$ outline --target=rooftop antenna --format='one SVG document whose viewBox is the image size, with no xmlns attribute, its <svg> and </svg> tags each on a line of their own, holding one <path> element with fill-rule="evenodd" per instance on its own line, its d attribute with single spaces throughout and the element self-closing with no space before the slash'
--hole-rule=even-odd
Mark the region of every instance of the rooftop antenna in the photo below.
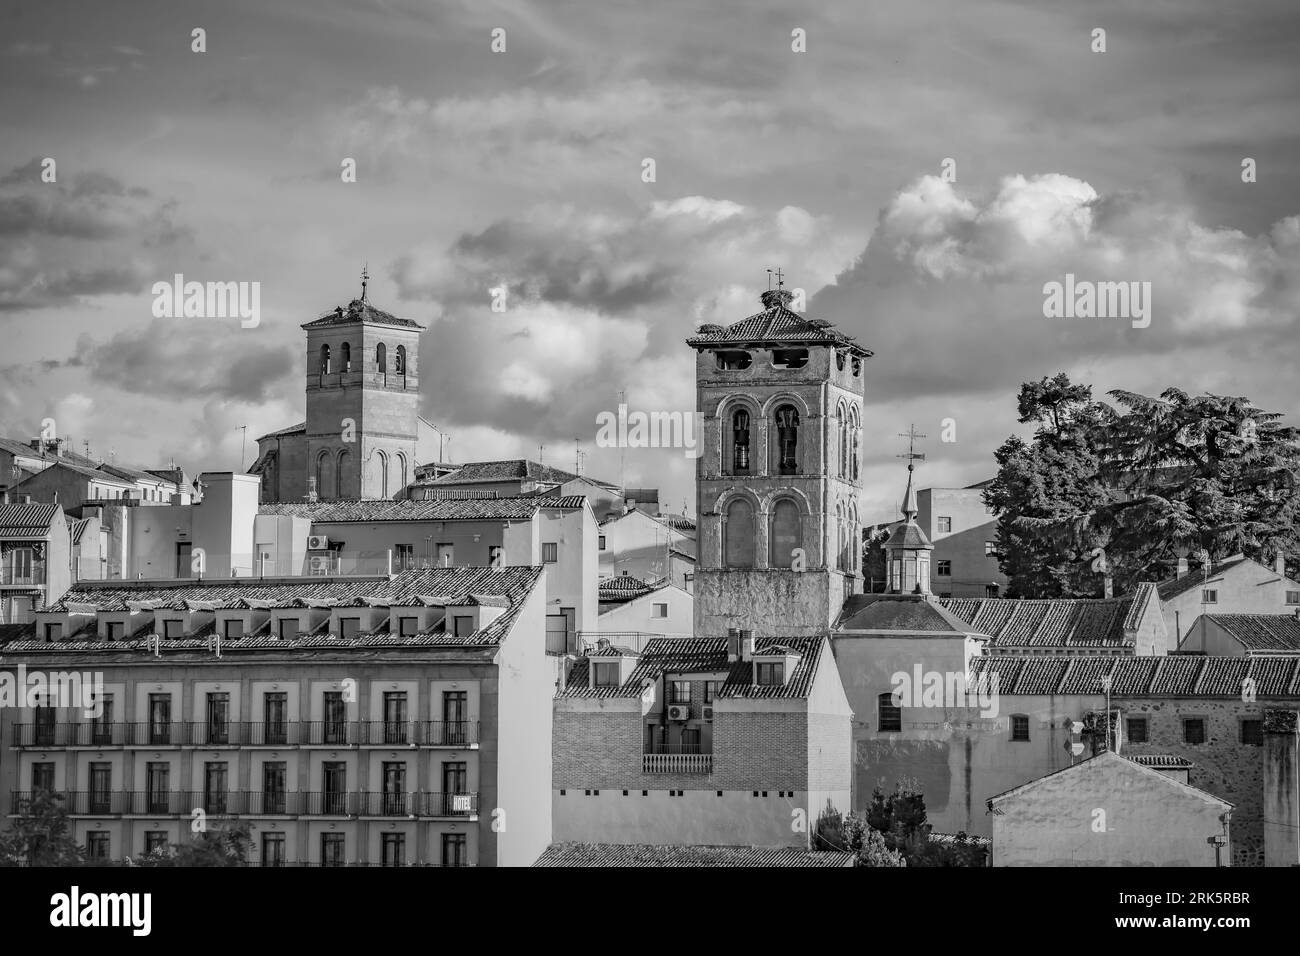
<svg viewBox="0 0 1300 956">
<path fill-rule="evenodd" d="M 538 447 L 539 463 L 544 465 L 544 444 L 539 443 Z"/>
<path fill-rule="evenodd" d="M 241 471 L 246 470 L 246 438 L 247 424 L 241 426 L 242 437 L 241 438 Z M 174 469 L 174 457 L 172 460 L 172 466 Z"/>
<path fill-rule="evenodd" d="M 766 270 L 768 274 L 768 291 L 772 291 L 772 279 L 775 275 L 777 282 L 777 290 L 783 288 L 783 273 L 779 267 L 775 270 L 769 268 Z"/>
<path fill-rule="evenodd" d="M 367 288 L 369 276 L 368 273 L 368 260 L 363 266 L 363 271 L 361 276 L 362 280 L 362 288 L 360 300 L 363 302 L 367 302 Z"/>
<path fill-rule="evenodd" d="M 582 472 L 582 453 L 580 448 L 579 439 L 575 436 L 574 440 L 575 448 L 575 474 L 580 476 Z"/>
</svg>

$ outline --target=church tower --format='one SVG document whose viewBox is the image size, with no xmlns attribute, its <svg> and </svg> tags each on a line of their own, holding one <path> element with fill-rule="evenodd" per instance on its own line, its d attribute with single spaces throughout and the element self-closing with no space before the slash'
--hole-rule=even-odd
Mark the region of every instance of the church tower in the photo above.
<svg viewBox="0 0 1300 956">
<path fill-rule="evenodd" d="M 933 546 L 915 520 L 919 511 L 913 484 L 914 461 L 909 461 L 907 486 L 901 510 L 904 520 L 896 525 L 883 545 L 889 584 L 889 592 L 895 594 L 930 594 L 930 565 Z M 913 454 L 909 451 L 908 458 L 924 458 Z"/>
<path fill-rule="evenodd" d="M 419 370 L 418 347 L 423 325 L 376 309 L 367 299 L 367 275 L 363 274 L 361 297 L 302 326 L 307 335 L 305 487 L 301 493 L 325 500 L 344 498 L 391 498 L 414 478 L 418 432 Z"/>
<path fill-rule="evenodd" d="M 721 637 L 736 629 L 762 636 L 803 636 L 827 632 L 847 596 L 861 589 L 861 536 L 859 512 L 865 360 L 873 354 L 825 320 L 809 319 L 789 309 L 793 294 L 783 288 L 779 285 L 760 296 L 763 310 L 729 326 L 703 325 L 686 342 L 697 351 L 697 408 L 704 420 L 702 453 L 697 462 L 698 551 L 694 599 L 696 637 Z"/>
</svg>

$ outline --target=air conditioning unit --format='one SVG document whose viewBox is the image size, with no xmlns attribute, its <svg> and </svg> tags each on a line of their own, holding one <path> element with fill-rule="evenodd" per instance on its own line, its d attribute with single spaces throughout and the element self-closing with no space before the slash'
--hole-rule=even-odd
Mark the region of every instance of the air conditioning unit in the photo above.
<svg viewBox="0 0 1300 956">
<path fill-rule="evenodd" d="M 714 716 L 714 709 L 712 705 L 704 705 L 702 709 L 702 715 L 704 720 L 709 721 L 713 720 Z"/>
<path fill-rule="evenodd" d="M 329 546 L 329 541 L 327 536 L 321 535 L 309 535 L 307 539 L 307 548 L 309 551 L 324 550 L 328 550 Z"/>
<path fill-rule="evenodd" d="M 672 721 L 685 721 L 689 719 L 690 713 L 689 705 L 681 704 L 671 704 L 668 708 L 668 718 Z"/>
<path fill-rule="evenodd" d="M 310 574 L 320 576 L 329 574 L 329 558 L 326 556 L 312 556 L 309 561 Z"/>
</svg>

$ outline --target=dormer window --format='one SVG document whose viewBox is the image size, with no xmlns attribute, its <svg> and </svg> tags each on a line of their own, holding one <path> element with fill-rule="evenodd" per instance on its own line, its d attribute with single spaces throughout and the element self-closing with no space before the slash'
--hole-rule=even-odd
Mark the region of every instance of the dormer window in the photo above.
<svg viewBox="0 0 1300 956">
<path fill-rule="evenodd" d="M 773 349 L 772 354 L 772 367 L 779 369 L 797 370 L 808 366 L 809 352 L 804 348 L 792 348 L 790 349 Z"/>
<path fill-rule="evenodd" d="M 740 350 L 716 351 L 715 358 L 718 370 L 746 370 L 752 365 L 752 357 L 749 352 Z"/>
<path fill-rule="evenodd" d="M 854 357 L 852 364 L 852 373 L 854 377 L 859 377 L 861 372 L 862 363 L 860 358 Z"/>
<path fill-rule="evenodd" d="M 785 666 L 783 661 L 774 661 L 770 662 L 756 662 L 756 678 L 755 683 L 759 686 L 785 686 Z"/>
<path fill-rule="evenodd" d="M 592 663 L 591 682 L 592 687 L 621 687 L 621 663 L 616 661 Z"/>
</svg>

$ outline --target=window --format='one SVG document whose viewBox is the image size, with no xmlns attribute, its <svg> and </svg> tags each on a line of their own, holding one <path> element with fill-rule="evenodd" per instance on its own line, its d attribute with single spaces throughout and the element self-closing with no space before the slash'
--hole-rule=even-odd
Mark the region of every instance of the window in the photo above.
<svg viewBox="0 0 1300 956">
<path fill-rule="evenodd" d="M 55 787 L 55 764 L 51 762 L 32 763 L 32 792 L 52 792 Z"/>
<path fill-rule="evenodd" d="M 1126 734 L 1128 742 L 1136 744 L 1139 743 L 1147 743 L 1149 740 L 1149 724 L 1147 718 L 1128 718 L 1126 721 Z"/>
<path fill-rule="evenodd" d="M 466 761 L 444 761 L 442 765 L 442 789 L 444 805 L 441 809 L 443 815 L 470 812 L 470 807 L 465 805 L 463 801 L 459 803 L 453 798 L 458 795 L 466 795 L 468 789 L 467 770 L 468 765 Z"/>
<path fill-rule="evenodd" d="M 503 550 L 502 546 L 491 545 L 488 549 L 488 563 L 490 568 L 501 568 L 503 565 Z M 602 535 L 601 541 L 604 540 Z"/>
<path fill-rule="evenodd" d="M 718 370 L 745 370 L 751 366 L 752 360 L 750 353 L 743 351 L 719 351 L 714 354 Z"/>
<path fill-rule="evenodd" d="M 691 701 L 691 683 L 687 680 L 673 680 L 670 684 L 670 702 L 677 704 L 689 704 Z"/>
<path fill-rule="evenodd" d="M 894 733 L 901 732 L 901 711 L 892 692 L 880 694 L 878 698 L 878 721 L 879 731 L 885 733 Z"/>
<path fill-rule="evenodd" d="M 299 621 L 295 618 L 281 618 L 278 622 L 278 629 L 279 639 L 284 640 L 291 640 L 297 637 L 298 633 Z"/>
<path fill-rule="evenodd" d="M 1290 590 L 1286 592 L 1286 605 L 1300 605 L 1300 591 L 1294 591 Z"/>
<path fill-rule="evenodd" d="M 1240 723 L 1240 743 L 1248 745 L 1263 746 L 1263 724 L 1261 719 L 1242 719 Z"/>
<path fill-rule="evenodd" d="M 950 533 L 952 530 L 952 520 L 950 516 L 939 516 L 937 519 L 937 531 L 940 533 Z"/>
<path fill-rule="evenodd" d="M 1012 715 L 1011 719 L 1012 741 L 1030 741 L 1030 732 L 1029 719 L 1027 715 Z"/>
<path fill-rule="evenodd" d="M 114 641 L 123 640 L 125 633 L 125 622 L 108 622 L 106 626 L 106 636 L 109 641 Z"/>
<path fill-rule="evenodd" d="M 989 598 L 998 598 L 1000 591 L 1000 587 L 996 584 L 989 584 L 985 586 L 985 596 Z"/>
<path fill-rule="evenodd" d="M 239 619 L 228 619 L 223 622 L 223 636 L 227 639 L 237 639 L 243 637 L 243 622 Z"/>
<path fill-rule="evenodd" d="M 1204 743 L 1206 738 L 1205 733 L 1205 722 L 1203 718 L 1188 718 L 1183 720 L 1183 734 L 1185 743 L 1195 745 Z"/>
<path fill-rule="evenodd" d="M 329 867 L 341 867 L 345 865 L 345 833 L 321 833 L 321 865 Z"/>
<path fill-rule="evenodd" d="M 760 686 L 784 686 L 784 662 L 761 662 L 756 665 L 756 683 Z"/>
<path fill-rule="evenodd" d="M 1217 589 L 1203 589 L 1202 594 L 1202 603 L 1209 604 L 1217 604 Z"/>
<path fill-rule="evenodd" d="M 110 856 L 110 834 L 105 831 L 92 831 L 87 834 L 87 856 L 94 860 L 107 860 Z"/>
<path fill-rule="evenodd" d="M 399 345 L 396 350 L 395 359 L 395 373 L 401 375 L 406 375 L 406 351 L 405 346 Z"/>
<path fill-rule="evenodd" d="M 751 471 L 750 436 L 750 413 L 744 409 L 739 409 L 732 415 L 732 470 L 734 474 L 747 474 Z"/>
<path fill-rule="evenodd" d="M 99 713 L 92 717 L 91 730 L 91 745 L 103 745 L 110 744 L 112 740 L 112 728 L 114 717 L 114 698 L 112 694 L 103 694 L 99 701 Z"/>
<path fill-rule="evenodd" d="M 467 842 L 467 834 L 459 833 L 455 834 L 445 833 L 441 835 L 441 864 L 445 867 L 462 867 L 468 865 Z"/>
<path fill-rule="evenodd" d="M 226 761 L 206 761 L 204 765 L 204 809 L 206 813 L 223 814 L 227 811 L 228 765 Z"/>
<path fill-rule="evenodd" d="M 592 687 L 617 687 L 621 685 L 620 674 L 620 665 L 616 662 L 597 662 L 592 665 Z"/>
<path fill-rule="evenodd" d="M 382 342 L 377 344 L 375 353 L 377 369 L 381 374 L 386 372 L 387 367 L 386 362 L 386 345 Z"/>
<path fill-rule="evenodd" d="M 548 542 L 542 544 L 542 555 L 543 563 L 558 563 L 558 543 L 552 542 Z"/>
<path fill-rule="evenodd" d="M 286 863 L 286 835 L 282 833 L 263 833 L 261 841 L 262 852 L 261 861 L 261 867 L 283 867 Z"/>
<path fill-rule="evenodd" d="M 405 865 L 405 833 L 383 833 L 382 838 L 382 865 L 386 867 L 399 867 Z"/>
<path fill-rule="evenodd" d="M 341 761 L 327 761 L 322 764 L 322 794 L 323 800 L 322 813 L 333 815 L 343 815 L 347 813 L 346 798 L 347 794 L 346 785 L 346 763 Z"/>
<path fill-rule="evenodd" d="M 849 478 L 856 482 L 859 477 L 861 429 L 857 406 L 850 406 L 850 471 Z"/>
<path fill-rule="evenodd" d="M 166 851 L 168 847 L 168 833 L 165 831 L 146 831 L 144 835 L 144 852 L 147 854 L 162 853 Z"/>
<path fill-rule="evenodd" d="M 681 751 L 685 754 L 699 754 L 701 751 L 700 740 L 700 732 L 699 728 L 683 728 L 681 734 Z"/>
<path fill-rule="evenodd" d="M 950 559 L 941 559 L 936 561 L 936 575 L 943 577 L 950 577 L 952 573 L 952 563 Z"/>
<path fill-rule="evenodd" d="M 463 745 L 467 740 L 468 714 L 468 691 L 444 691 L 442 707 L 443 730 L 442 743 L 454 745 Z"/>
<path fill-rule="evenodd" d="M 327 451 L 321 451 L 318 455 L 316 462 L 315 476 L 316 482 L 316 491 L 319 497 L 326 497 L 329 492 L 329 486 L 327 482 L 330 476 L 329 471 L 331 459 Z"/>
<path fill-rule="evenodd" d="M 154 744 L 161 744 L 165 745 L 170 743 L 171 729 L 170 706 L 171 698 L 169 694 L 149 694 L 149 743 Z"/>
<path fill-rule="evenodd" d="M 788 475 L 799 473 L 798 450 L 798 439 L 799 417 L 797 410 L 792 406 L 786 405 L 777 410 L 775 416 L 778 455 L 777 474 Z"/>
<path fill-rule="evenodd" d="M 287 744 L 287 694 L 283 692 L 268 692 L 263 697 L 264 740 L 265 744 Z"/>
<path fill-rule="evenodd" d="M 450 567 L 454 565 L 454 543 L 444 542 L 436 544 L 436 558 L 437 566 L 442 567 Z"/>
<path fill-rule="evenodd" d="M 419 632 L 419 617 L 403 617 L 399 619 L 399 635 L 403 637 L 413 636 Z"/>
<path fill-rule="evenodd" d="M 336 497 L 344 497 L 345 487 L 345 477 L 350 461 L 350 455 L 348 451 L 344 450 L 339 453 L 337 461 L 336 488 Z"/>
<path fill-rule="evenodd" d="M 340 636 L 346 639 L 356 638 L 360 631 L 360 617 L 339 618 L 339 628 Z"/>
<path fill-rule="evenodd" d="M 89 767 L 90 786 L 89 801 L 89 812 L 93 814 L 106 814 L 110 812 L 112 764 L 107 762 L 90 762 Z"/>
<path fill-rule="evenodd" d="M 388 691 L 383 694 L 384 732 L 384 742 L 390 744 L 405 744 L 407 740 L 407 693 L 403 691 Z"/>
<path fill-rule="evenodd" d="M 382 812 L 386 815 L 405 815 L 407 811 L 406 804 L 406 765 L 404 761 L 384 761 L 381 766 L 382 792 Z"/>
<path fill-rule="evenodd" d="M 147 762 L 146 767 L 146 812 L 168 814 L 171 793 L 169 784 L 170 774 L 170 762 Z"/>
<path fill-rule="evenodd" d="M 63 625 L 60 623 L 46 623 L 44 627 L 45 639 L 46 642 L 54 642 L 60 640 L 62 636 L 62 629 Z"/>
<path fill-rule="evenodd" d="M 986 540 L 984 543 L 984 552 L 986 556 L 994 556 L 996 553 L 996 546 L 995 542 Z"/>
<path fill-rule="evenodd" d="M 207 744 L 225 744 L 229 742 L 229 719 L 230 697 L 229 692 L 213 692 L 207 694 L 206 703 L 207 727 Z"/>
<path fill-rule="evenodd" d="M 776 502 L 772 510 L 771 525 L 771 567 L 788 569 L 793 568 L 795 558 L 794 553 L 801 545 L 800 517 L 798 507 L 794 501 L 786 497 Z"/>
<path fill-rule="evenodd" d="M 654 603 L 652 606 L 652 618 L 668 618 L 668 603 Z"/>
<path fill-rule="evenodd" d="M 351 359 L 350 343 L 345 342 L 341 344 L 340 357 L 340 371 L 345 372 L 350 371 Z"/>
<path fill-rule="evenodd" d="M 847 477 L 849 469 L 848 463 L 849 451 L 849 443 L 848 422 L 844 406 L 841 404 L 836 411 L 839 452 L 839 469 L 838 474 L 842 477 Z"/>
<path fill-rule="evenodd" d="M 598 535 L 598 550 L 602 551 L 606 550 L 606 535 Z"/>
<path fill-rule="evenodd" d="M 725 566 L 735 568 L 752 568 L 755 564 L 755 535 L 753 507 L 747 499 L 737 498 L 731 501 L 726 510 L 724 529 Z"/>
<path fill-rule="evenodd" d="M 57 713 L 55 708 L 46 705 L 36 707 L 34 715 L 35 733 L 35 741 L 38 746 L 54 746 L 56 731 L 56 719 Z"/>
<path fill-rule="evenodd" d="M 792 370 L 804 368 L 808 364 L 809 353 L 807 349 L 799 348 L 791 348 L 789 349 L 773 349 L 772 354 L 772 364 L 774 368 Z"/>
<path fill-rule="evenodd" d="M 269 814 L 282 814 L 286 812 L 286 795 L 287 763 L 283 761 L 268 761 L 263 764 L 262 779 L 262 812 Z"/>
<path fill-rule="evenodd" d="M 414 548 L 413 544 L 407 543 L 397 543 L 394 548 L 394 571 L 411 570 L 415 569 Z"/>
<path fill-rule="evenodd" d="M 331 352 L 329 344 L 322 344 L 320 348 L 320 373 L 323 375 L 331 373 Z"/>
<path fill-rule="evenodd" d="M 34 583 L 32 570 L 34 553 L 32 548 L 16 548 L 6 553 L 8 567 L 6 568 L 10 573 L 13 580 L 9 583 L 17 584 Z"/>
<path fill-rule="evenodd" d="M 466 637 L 470 635 L 474 632 L 473 617 L 461 615 L 455 617 L 453 624 L 454 630 L 453 632 L 455 637 Z"/>
<path fill-rule="evenodd" d="M 703 702 L 706 704 L 711 704 L 714 702 L 719 682 L 715 680 L 703 681 Z"/>
<path fill-rule="evenodd" d="M 172 640 L 181 638 L 184 633 L 184 623 L 182 620 L 168 619 L 163 622 L 164 626 L 164 631 L 163 635 L 165 639 Z"/>
<path fill-rule="evenodd" d="M 341 744 L 345 742 L 346 734 L 346 704 L 341 691 L 325 691 L 323 695 L 324 722 L 323 729 L 323 742 L 327 744 Z"/>
</svg>

